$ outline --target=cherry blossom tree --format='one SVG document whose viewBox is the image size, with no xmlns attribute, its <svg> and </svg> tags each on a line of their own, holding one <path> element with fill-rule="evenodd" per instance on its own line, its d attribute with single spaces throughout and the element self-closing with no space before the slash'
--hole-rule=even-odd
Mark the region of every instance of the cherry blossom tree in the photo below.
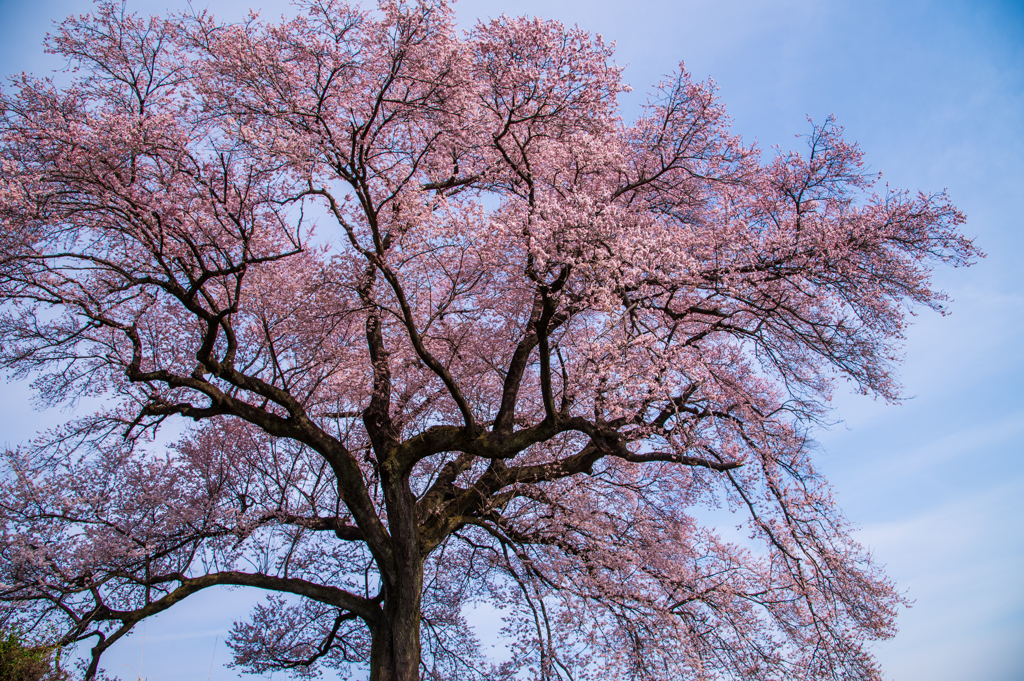
<svg viewBox="0 0 1024 681">
<path fill-rule="evenodd" d="M 7 623 L 91 650 L 83 674 L 96 679 L 102 653 L 146 618 L 219 584 L 265 591 L 267 597 L 228 639 L 240 670 L 314 675 L 323 667 L 382 681 L 489 679 L 879 679 L 867 643 L 891 636 L 902 597 L 858 543 L 811 461 L 811 438 L 837 380 L 887 400 L 900 399 L 892 370 L 912 307 L 943 308 L 928 278 L 934 264 L 966 265 L 978 252 L 956 229 L 964 219 L 943 194 L 912 194 L 878 185 L 832 119 L 811 127 L 805 153 L 763 154 L 732 135 L 711 83 L 694 83 L 682 67 L 656 87 L 640 117 L 629 125 L 619 117 L 620 72 L 602 39 L 547 21 L 501 17 L 460 36 L 444 0 L 386 1 L 369 11 L 334 0 L 305 0 L 294 19 L 223 24 L 206 14 L 144 19 L 104 0 L 92 15 L 68 19 L 46 45 L 72 65 L 68 86 L 22 74 L 0 95 L 0 273 L 2 364 L 15 377 L 30 377 L 42 405 L 79 404 L 75 420 L 5 454 L 1 494 L 0 600 Z M 465 615 L 486 602 L 503 616 L 510 659 L 495 667 L 482 655 Z M 749 539 L 728 541 L 700 521 L 702 509 L 723 507 L 735 512 Z"/>
</svg>

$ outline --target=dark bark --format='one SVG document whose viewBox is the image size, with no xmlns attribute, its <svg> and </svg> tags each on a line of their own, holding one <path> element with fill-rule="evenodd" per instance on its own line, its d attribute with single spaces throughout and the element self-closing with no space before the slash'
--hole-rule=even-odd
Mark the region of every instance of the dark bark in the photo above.
<svg viewBox="0 0 1024 681">
<path fill-rule="evenodd" d="M 416 570 L 404 575 L 394 584 L 385 587 L 385 594 L 382 616 L 371 626 L 370 681 L 419 681 L 419 671 L 421 650 L 420 641 L 422 568 L 420 564 Z"/>
</svg>

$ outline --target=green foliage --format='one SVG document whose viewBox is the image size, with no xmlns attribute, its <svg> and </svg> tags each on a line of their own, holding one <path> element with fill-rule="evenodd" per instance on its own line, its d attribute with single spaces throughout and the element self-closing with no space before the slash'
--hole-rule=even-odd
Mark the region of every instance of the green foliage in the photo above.
<svg viewBox="0 0 1024 681">
<path fill-rule="evenodd" d="M 15 632 L 0 633 L 0 681 L 63 681 L 68 677 L 59 667 L 54 658 L 55 648 L 50 646 L 30 646 Z"/>
</svg>

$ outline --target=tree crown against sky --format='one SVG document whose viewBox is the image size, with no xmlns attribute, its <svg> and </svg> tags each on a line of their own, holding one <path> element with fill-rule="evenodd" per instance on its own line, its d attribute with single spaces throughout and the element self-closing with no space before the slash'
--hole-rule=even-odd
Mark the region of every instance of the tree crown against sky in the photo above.
<svg viewBox="0 0 1024 681">
<path fill-rule="evenodd" d="M 832 120 L 811 128 L 806 152 L 764 156 L 732 135 L 712 88 L 679 71 L 659 85 L 640 118 L 626 125 L 617 115 L 620 74 L 602 40 L 554 23 L 501 17 L 460 38 L 445 3 L 383 3 L 372 12 L 333 2 L 309 2 L 295 20 L 224 25 L 205 15 L 144 20 L 111 3 L 63 24 L 48 46 L 78 68 L 68 88 L 25 76 L 0 99 L 2 362 L 31 377 L 44 404 L 99 398 L 103 407 L 6 455 L 0 593 L 12 621 L 93 647 L 86 674 L 96 674 L 101 653 L 140 622 L 213 585 L 245 586 L 276 593 L 231 632 L 237 664 L 250 671 L 367 668 L 372 679 L 543 678 L 879 678 L 864 643 L 892 634 L 900 597 L 857 543 L 810 460 L 808 436 L 838 376 L 888 400 L 900 396 L 892 371 L 909 304 L 941 308 L 943 297 L 928 286 L 931 265 L 967 263 L 976 251 L 955 229 L 963 218 L 943 194 L 910 194 L 878 186 Z M 487 601 L 503 609 L 511 660 L 489 670 L 465 621 L 465 605 Z M 697 509 L 723 503 L 742 514 L 759 551 L 727 542 L 699 523 Z"/>
</svg>

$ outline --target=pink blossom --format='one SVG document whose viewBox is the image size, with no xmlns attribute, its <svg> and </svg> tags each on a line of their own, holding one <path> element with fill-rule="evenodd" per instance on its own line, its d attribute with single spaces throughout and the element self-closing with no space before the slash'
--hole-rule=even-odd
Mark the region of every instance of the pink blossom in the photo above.
<svg viewBox="0 0 1024 681">
<path fill-rule="evenodd" d="M 93 15 L 68 19 L 47 46 L 76 65 L 75 83 L 65 89 L 27 75 L 0 97 L 1 366 L 32 380 L 44 405 L 100 397 L 106 406 L 7 454 L 0 500 L 0 597 L 7 620 L 93 646 L 86 678 L 98 675 L 100 654 L 142 620 L 216 584 L 271 592 L 230 638 L 238 667 L 253 672 L 369 669 L 370 679 L 880 679 L 866 644 L 892 635 L 903 598 L 859 544 L 810 459 L 808 438 L 838 378 L 889 401 L 901 398 L 893 369 L 911 305 L 941 310 L 945 298 L 929 284 L 933 264 L 965 265 L 979 253 L 956 229 L 965 220 L 944 194 L 914 194 L 879 186 L 833 119 L 811 127 L 806 154 L 763 155 L 733 135 L 712 83 L 694 83 L 681 65 L 632 124 L 619 119 L 620 72 L 603 40 L 549 21 L 500 17 L 459 38 L 446 2 L 382 2 L 374 11 L 319 0 L 294 19 L 220 24 L 210 16 L 142 19 L 102 1 Z M 485 601 L 502 610 L 512 659 L 489 667 L 463 617 L 466 606 Z M 738 513 L 756 549 L 727 542 L 699 522 L 699 509 L 724 505 Z"/>
</svg>

